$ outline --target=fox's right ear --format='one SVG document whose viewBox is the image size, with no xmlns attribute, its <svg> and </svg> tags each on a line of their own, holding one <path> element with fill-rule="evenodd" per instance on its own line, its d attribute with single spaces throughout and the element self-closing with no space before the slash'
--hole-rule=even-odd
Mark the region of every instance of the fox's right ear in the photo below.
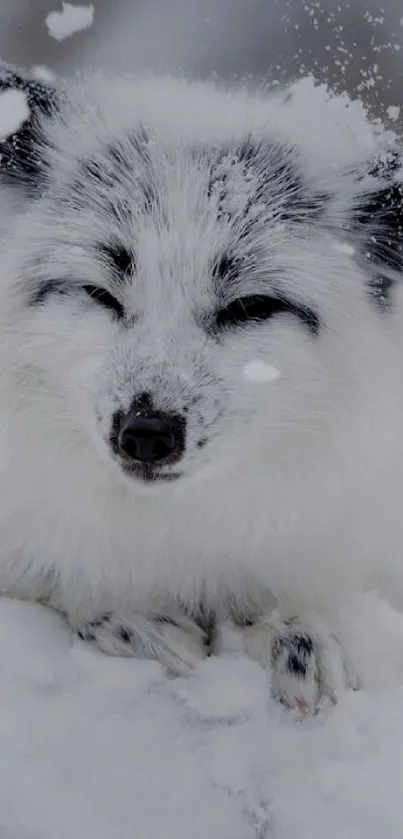
<svg viewBox="0 0 403 839">
<path fill-rule="evenodd" d="M 52 120 L 59 108 L 62 94 L 50 85 L 9 66 L 0 64 L 0 102 L 2 93 L 8 90 L 22 91 L 25 95 L 29 113 L 27 117 L 16 131 L 10 135 L 0 140 L 0 179 L 5 179 L 9 182 L 23 183 L 32 192 L 43 182 L 47 166 L 47 156 L 46 152 L 48 145 L 45 128 L 46 121 Z"/>
</svg>

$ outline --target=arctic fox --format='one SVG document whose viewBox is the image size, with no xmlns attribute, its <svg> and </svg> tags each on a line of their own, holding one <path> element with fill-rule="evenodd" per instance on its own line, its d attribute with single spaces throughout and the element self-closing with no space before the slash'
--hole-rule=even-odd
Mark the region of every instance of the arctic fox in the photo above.
<svg viewBox="0 0 403 839">
<path fill-rule="evenodd" d="M 344 686 L 358 686 L 359 678 L 337 636 L 337 608 L 355 590 L 381 585 L 399 601 L 403 591 L 403 284 L 403 172 L 396 140 L 366 119 L 358 105 L 335 100 L 306 80 L 285 91 L 247 93 L 166 78 L 110 79 L 99 75 L 56 88 L 6 66 L 0 72 L 0 89 L 24 90 L 30 114 L 18 131 L 0 142 L 0 224 L 1 246 L 0 325 L 0 588 L 5 595 L 41 600 L 60 610 L 79 637 L 112 654 L 157 658 L 174 673 L 184 674 L 205 655 L 225 648 L 226 637 L 270 669 L 273 694 L 288 705 L 314 709 L 322 695 L 335 700 Z"/>
</svg>

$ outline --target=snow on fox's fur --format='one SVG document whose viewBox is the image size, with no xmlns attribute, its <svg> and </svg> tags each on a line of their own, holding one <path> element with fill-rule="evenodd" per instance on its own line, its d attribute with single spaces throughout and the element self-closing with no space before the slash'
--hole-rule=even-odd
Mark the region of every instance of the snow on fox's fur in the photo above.
<svg viewBox="0 0 403 839">
<path fill-rule="evenodd" d="M 68 613 L 88 619 L 104 609 L 117 613 L 171 599 L 193 606 L 204 600 L 218 612 L 235 603 L 241 611 L 270 593 L 330 609 L 352 589 L 382 584 L 398 597 L 403 593 L 403 295 L 401 279 L 402 208 L 398 153 L 393 140 L 368 122 L 360 106 L 332 97 L 306 79 L 285 92 L 230 92 L 170 79 L 108 79 L 98 76 L 56 91 L 5 68 L 0 76 L 0 87 L 25 89 L 31 111 L 30 121 L 1 145 L 0 422 L 0 588 L 11 595 L 54 599 Z M 124 418 L 155 415 L 174 417 L 180 441 L 175 458 L 148 468 L 125 461 L 116 442 Z M 245 375 L 245 368 L 254 362 L 272 367 L 281 374 L 265 381 Z"/>
</svg>

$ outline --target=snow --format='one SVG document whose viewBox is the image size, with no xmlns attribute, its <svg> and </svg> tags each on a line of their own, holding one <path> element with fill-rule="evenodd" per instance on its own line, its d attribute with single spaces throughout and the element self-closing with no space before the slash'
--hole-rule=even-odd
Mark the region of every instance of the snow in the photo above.
<svg viewBox="0 0 403 839">
<path fill-rule="evenodd" d="M 24 121 L 28 119 L 30 113 L 25 93 L 23 91 L 10 89 L 0 92 L 0 141 L 17 132 Z"/>
<path fill-rule="evenodd" d="M 353 256 L 355 252 L 355 248 L 352 246 L 346 243 L 338 242 L 333 242 L 332 245 L 333 250 L 337 251 L 337 252 L 346 254 L 347 255 Z"/>
<path fill-rule="evenodd" d="M 402 107 L 397 105 L 393 106 L 394 105 L 389 105 L 386 109 L 387 116 L 388 116 L 390 120 L 394 122 L 398 120 L 400 115 L 401 108 Z"/>
<path fill-rule="evenodd" d="M 62 2 L 62 11 L 52 11 L 46 16 L 45 21 L 47 27 L 50 35 L 57 40 L 62 40 L 70 36 L 91 26 L 94 18 L 94 6 L 90 5 L 86 6 L 82 5 L 73 5 L 67 2 Z"/>
<path fill-rule="evenodd" d="M 254 383 L 262 383 L 273 382 L 281 377 L 281 373 L 274 367 L 266 363 L 262 360 L 257 359 L 247 363 L 243 370 L 245 378 Z"/>
<path fill-rule="evenodd" d="M 235 215 L 259 215 L 260 207 L 256 202 L 251 205 L 251 197 L 256 195 L 259 182 L 259 175 L 251 167 L 247 167 L 238 153 L 225 155 L 215 167 L 214 172 L 214 179 L 212 188 L 213 194 L 217 195 L 219 211 L 223 215 L 229 218 Z"/>
<path fill-rule="evenodd" d="M 31 72 L 35 79 L 45 82 L 51 82 L 55 81 L 56 77 L 52 70 L 44 65 L 35 65 L 31 68 Z"/>
<path fill-rule="evenodd" d="M 156 662 L 110 658 L 73 639 L 60 618 L 39 605 L 0 600 L 0 836 L 5 839 L 163 839 L 327 839 L 401 839 L 403 822 L 401 803 L 401 756 L 403 752 L 403 616 L 372 593 L 347 606 L 343 624 L 344 639 L 359 667 L 365 688 L 358 692 L 346 692 L 336 707 L 326 707 L 313 719 L 288 712 L 270 698 L 269 677 L 258 664 L 234 653 L 205 660 L 189 678 L 170 679 Z"/>
</svg>

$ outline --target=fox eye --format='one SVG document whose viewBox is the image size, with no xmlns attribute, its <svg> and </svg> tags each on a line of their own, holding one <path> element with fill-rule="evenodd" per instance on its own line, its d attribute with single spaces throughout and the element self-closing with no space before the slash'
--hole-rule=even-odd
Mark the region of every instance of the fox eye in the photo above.
<svg viewBox="0 0 403 839">
<path fill-rule="evenodd" d="M 231 302 L 226 306 L 218 310 L 216 314 L 216 326 L 219 328 L 237 326 L 249 321 L 261 321 L 266 320 L 281 312 L 289 312 L 292 306 L 285 301 L 270 296 L 262 295 L 250 295 L 235 300 Z"/>
<path fill-rule="evenodd" d="M 110 292 L 103 288 L 88 284 L 81 287 L 89 297 L 100 305 L 116 314 L 118 318 L 122 318 L 124 315 L 124 308 L 120 301 L 115 298 Z"/>
<path fill-rule="evenodd" d="M 249 323 L 266 321 L 279 314 L 284 313 L 294 315 L 314 334 L 318 333 L 320 324 L 318 315 L 310 308 L 283 298 L 266 295 L 249 295 L 235 300 L 218 310 L 215 315 L 215 326 L 219 329 L 234 328 Z"/>
</svg>

